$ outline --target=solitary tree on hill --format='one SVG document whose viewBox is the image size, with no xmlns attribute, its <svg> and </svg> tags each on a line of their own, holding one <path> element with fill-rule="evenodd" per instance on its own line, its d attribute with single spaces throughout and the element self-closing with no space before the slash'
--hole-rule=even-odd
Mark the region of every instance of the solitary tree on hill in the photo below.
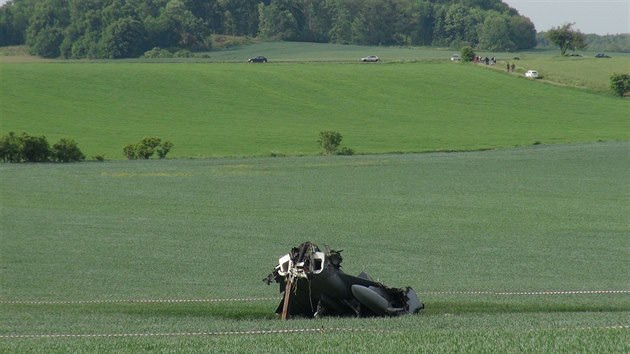
<svg viewBox="0 0 630 354">
<path fill-rule="evenodd" d="M 567 50 L 585 49 L 586 45 L 586 38 L 579 30 L 575 30 L 571 27 L 575 24 L 573 23 L 567 23 L 563 25 L 558 27 L 553 27 L 548 31 L 546 36 L 551 42 L 555 44 L 559 47 L 561 51 L 561 55 L 565 55 Z"/>
</svg>

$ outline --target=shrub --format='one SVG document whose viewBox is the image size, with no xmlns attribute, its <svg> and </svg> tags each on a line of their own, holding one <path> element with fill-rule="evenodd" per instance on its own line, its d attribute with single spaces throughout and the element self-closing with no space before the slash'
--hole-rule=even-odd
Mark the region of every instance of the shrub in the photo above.
<svg viewBox="0 0 630 354">
<path fill-rule="evenodd" d="M 44 136 L 31 136 L 25 133 L 20 137 L 21 141 L 22 155 L 23 159 L 28 162 L 44 162 L 49 161 L 50 155 L 51 157 L 51 152 L 49 144 Z"/>
<path fill-rule="evenodd" d="M 76 162 L 84 160 L 85 156 L 78 147 L 76 142 L 71 139 L 61 139 L 56 143 L 54 144 L 51 153 L 53 161 L 64 162 Z"/>
<path fill-rule="evenodd" d="M 274 151 L 276 150 L 272 151 L 271 150 L 270 156 L 273 157 L 286 157 L 286 154 L 283 153 L 279 151 Z"/>
<path fill-rule="evenodd" d="M 131 159 L 136 159 L 138 158 L 137 149 L 135 144 L 129 144 L 123 147 L 123 153 L 126 158 Z"/>
<path fill-rule="evenodd" d="M 4 162 L 18 163 L 22 161 L 22 153 L 21 142 L 20 137 L 16 136 L 14 132 L 11 132 L 7 135 L 0 137 L 0 160 Z"/>
<path fill-rule="evenodd" d="M 149 159 L 157 151 L 159 158 L 164 158 L 168 153 L 173 146 L 173 144 L 169 141 L 162 142 L 160 137 L 144 137 L 139 143 L 135 144 L 130 144 L 123 147 L 123 154 L 129 159 Z"/>
<path fill-rule="evenodd" d="M 190 58 L 194 57 L 194 55 L 190 50 L 182 49 L 175 52 L 174 57 L 177 58 Z"/>
<path fill-rule="evenodd" d="M 96 154 L 98 155 L 94 155 L 93 158 L 96 161 L 100 162 L 104 162 L 105 158 L 106 157 L 102 154 Z"/>
<path fill-rule="evenodd" d="M 339 155 L 354 155 L 355 151 L 351 148 L 343 146 L 337 153 Z"/>
<path fill-rule="evenodd" d="M 145 137 L 136 146 L 138 158 L 148 159 L 154 154 L 156 147 L 160 145 L 161 139 L 157 137 Z"/>
<path fill-rule="evenodd" d="M 475 55 L 474 49 L 470 46 L 466 46 L 462 48 L 461 48 L 460 52 L 461 60 L 464 62 L 469 62 L 473 61 L 476 54 Z"/>
<path fill-rule="evenodd" d="M 335 154 L 341 143 L 343 137 L 339 132 L 331 131 L 322 131 L 319 135 L 318 143 L 322 147 L 324 155 L 328 155 Z"/>
<path fill-rule="evenodd" d="M 166 158 L 165 157 L 173 146 L 173 143 L 169 141 L 166 141 L 157 146 L 156 150 L 160 159 Z"/>
<path fill-rule="evenodd" d="M 610 78 L 610 87 L 614 94 L 618 96 L 623 97 L 626 92 L 630 92 L 630 74 L 613 74 Z"/>
<path fill-rule="evenodd" d="M 169 51 L 167 49 L 163 49 L 159 47 L 155 47 L 150 50 L 145 52 L 144 55 L 145 58 L 172 58 L 173 54 Z"/>
</svg>

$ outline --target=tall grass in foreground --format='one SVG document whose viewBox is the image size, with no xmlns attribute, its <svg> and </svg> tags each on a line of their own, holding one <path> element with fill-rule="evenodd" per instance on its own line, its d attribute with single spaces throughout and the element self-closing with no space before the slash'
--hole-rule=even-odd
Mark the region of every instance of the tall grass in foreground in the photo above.
<svg viewBox="0 0 630 354">
<path fill-rule="evenodd" d="M 0 300 L 101 300 L 277 297 L 278 288 L 265 286 L 261 280 L 289 248 L 305 240 L 344 249 L 344 270 L 353 275 L 363 270 L 391 286 L 414 286 L 428 307 L 422 315 L 401 318 L 379 319 L 335 319 L 279 321 L 271 316 L 278 300 L 218 303 L 145 304 L 141 303 L 47 304 L 39 305 L 0 303 L 0 334 L 159 334 L 316 328 L 322 331 L 308 334 L 254 334 L 138 337 L 0 339 L 2 351 L 149 351 L 290 352 L 316 349 L 327 352 L 453 352 L 628 352 L 630 299 L 628 294 L 509 296 L 454 293 L 461 291 L 629 290 L 628 190 L 628 142 L 533 147 L 468 153 L 366 156 L 153 161 L 123 161 L 66 165 L 0 165 L 0 194 L 2 234 Z"/>
</svg>

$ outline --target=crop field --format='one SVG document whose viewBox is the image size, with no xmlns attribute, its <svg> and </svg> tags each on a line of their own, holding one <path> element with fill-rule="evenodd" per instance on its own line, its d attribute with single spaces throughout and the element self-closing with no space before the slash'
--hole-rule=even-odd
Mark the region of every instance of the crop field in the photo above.
<svg viewBox="0 0 630 354">
<path fill-rule="evenodd" d="M 576 89 L 527 80 L 520 75 L 508 75 L 497 65 L 497 71 L 478 65 L 455 64 L 448 60 L 449 52 L 393 48 L 376 48 L 373 52 L 386 51 L 394 58 L 404 58 L 406 52 L 417 52 L 420 57 L 443 56 L 441 60 L 365 64 L 341 62 L 306 63 L 307 58 L 337 58 L 341 46 L 308 46 L 271 43 L 251 49 L 241 49 L 238 55 L 247 59 L 249 52 L 277 52 L 279 63 L 249 65 L 244 63 L 90 62 L 81 62 L 0 63 L 1 131 L 45 135 L 52 143 L 63 137 L 74 139 L 89 158 L 100 153 L 108 159 L 123 159 L 122 147 L 146 136 L 158 136 L 175 144 L 170 157 L 314 155 L 320 152 L 316 141 L 320 131 L 335 130 L 344 136 L 343 143 L 360 154 L 483 149 L 526 145 L 630 140 L 627 119 L 630 102 L 593 90 Z M 598 61 L 612 66 L 599 71 L 589 58 L 574 62 L 587 68 L 594 87 L 607 85 L 607 73 L 630 63 L 629 57 Z M 527 60 L 554 63 L 548 55 L 526 54 L 519 63 L 519 71 L 528 68 Z M 559 64 L 550 69 L 541 64 L 534 66 L 550 78 L 564 72 Z M 353 58 L 359 49 L 352 47 L 343 56 Z"/>
<path fill-rule="evenodd" d="M 22 48 L 0 48 L 0 136 L 12 131 L 46 136 L 51 144 L 62 137 L 75 139 L 88 159 L 100 153 L 107 161 L 69 164 L 0 164 L 0 352 L 241 352 L 385 352 L 517 352 L 630 352 L 630 123 L 630 101 L 606 94 L 609 73 L 627 71 L 630 56 L 613 54 L 611 59 L 559 58 L 555 52 L 498 53 L 497 68 L 449 62 L 450 50 L 323 45 L 298 43 L 263 43 L 207 53 L 206 58 L 157 60 L 85 61 L 40 60 L 23 55 Z M 414 287 L 427 307 L 419 315 L 394 318 L 337 318 L 281 320 L 273 315 L 280 299 L 277 285 L 267 286 L 262 280 L 290 248 L 306 241 L 343 250 L 343 271 L 355 275 L 363 270 L 389 287 Z M 123 160 L 122 146 L 156 135 L 175 144 L 167 160 Z M 326 129 L 341 132 L 344 144 L 358 152 L 353 156 L 319 156 L 318 134 Z M 357 59 L 370 53 L 384 58 L 381 64 L 359 64 Z M 538 69 L 546 79 L 533 81 L 521 77 L 525 69 Z M 266 55 L 272 62 L 255 66 L 243 62 L 253 55 Z M 504 64 L 518 54 L 517 74 L 505 73 Z"/>
<path fill-rule="evenodd" d="M 628 352 L 630 348 L 630 268 L 628 164 L 630 144 L 626 142 L 525 147 L 482 152 L 324 157 L 248 158 L 152 161 L 112 161 L 103 163 L 0 165 L 2 252 L 0 352 L 144 351 L 291 352 L 310 350 L 342 352 L 428 352 L 445 351 L 492 352 Z M 278 301 L 278 288 L 261 282 L 289 248 L 307 240 L 344 250 L 344 270 L 352 275 L 364 270 L 389 286 L 414 286 L 427 306 L 418 316 L 380 319 L 297 319 L 284 322 L 272 316 Z"/>
</svg>

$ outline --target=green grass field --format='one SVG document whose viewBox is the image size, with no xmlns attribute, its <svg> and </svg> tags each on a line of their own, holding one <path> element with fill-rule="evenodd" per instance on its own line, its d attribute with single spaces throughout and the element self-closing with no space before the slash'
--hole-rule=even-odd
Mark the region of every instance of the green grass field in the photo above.
<svg viewBox="0 0 630 354">
<path fill-rule="evenodd" d="M 502 63 L 516 54 L 500 53 L 497 68 L 450 63 L 450 51 L 415 48 L 385 48 L 288 43 L 265 43 L 209 53 L 210 58 L 187 60 L 47 61 L 21 56 L 19 49 L 1 49 L 0 64 L 0 131 L 46 135 L 51 144 L 63 136 L 75 139 L 86 155 L 104 154 L 108 161 L 71 164 L 0 164 L 0 352 L 375 352 L 533 352 L 630 352 L 630 184 L 630 132 L 628 120 L 630 101 L 605 93 L 609 72 L 627 71 L 630 56 L 613 55 L 613 59 L 559 58 L 555 52 L 519 52 L 518 74 L 505 74 Z M 343 270 L 353 275 L 364 270 L 390 287 L 413 286 L 428 307 L 419 315 L 400 318 L 280 320 L 272 315 L 279 301 L 278 286 L 267 286 L 261 281 L 290 248 L 306 240 L 344 250 Z M 123 161 L 122 146 L 155 134 L 176 144 L 167 160 Z M 317 135 L 325 129 L 343 133 L 343 144 L 357 150 L 356 156 L 318 156 Z M 252 55 L 266 55 L 273 61 L 263 66 L 242 63 Z M 385 62 L 374 65 L 355 62 L 368 53 L 381 56 Z M 545 76 L 544 82 L 525 79 L 521 73 L 535 68 Z"/>
<path fill-rule="evenodd" d="M 478 66 L 446 63 L 422 63 L 365 65 L 357 64 L 279 64 L 257 65 L 235 64 L 61 63 L 0 64 L 2 76 L 0 114 L 2 118 L 0 129 L 4 134 L 13 131 L 46 136 L 52 144 L 62 137 L 74 138 L 88 157 L 103 153 L 107 159 L 122 159 L 122 146 L 139 141 L 143 136 L 157 136 L 175 143 L 170 157 L 249 156 L 269 156 L 272 152 L 289 155 L 314 155 L 320 151 L 316 141 L 321 130 L 340 131 L 344 137 L 343 143 L 361 153 L 414 152 L 444 150 L 471 150 L 545 143 L 563 143 L 628 140 L 630 136 L 627 119 L 630 102 L 609 96 L 535 82 Z"/>
<path fill-rule="evenodd" d="M 627 182 L 630 144 L 621 142 L 530 147 L 481 152 L 335 157 L 311 157 L 149 161 L 114 161 L 105 163 L 0 165 L 2 208 L 1 335 L 80 334 L 158 334 L 150 337 L 0 338 L 2 352 L 147 351 L 292 352 L 317 348 L 329 352 L 436 352 L 628 352 L 630 294 L 520 295 L 463 294 L 457 292 L 497 292 L 630 290 L 628 222 L 630 189 Z M 426 304 L 426 311 L 419 316 L 385 319 L 334 319 L 281 321 L 271 316 L 277 303 L 277 286 L 265 286 L 261 280 L 289 248 L 306 240 L 344 250 L 344 270 L 352 275 L 364 270 L 391 286 L 414 286 Z M 9 301 L 54 301 L 158 299 L 220 299 L 254 297 L 261 301 L 213 303 L 159 303 L 13 304 Z M 249 334 L 245 331 L 274 331 L 306 328 L 317 332 Z"/>
</svg>

